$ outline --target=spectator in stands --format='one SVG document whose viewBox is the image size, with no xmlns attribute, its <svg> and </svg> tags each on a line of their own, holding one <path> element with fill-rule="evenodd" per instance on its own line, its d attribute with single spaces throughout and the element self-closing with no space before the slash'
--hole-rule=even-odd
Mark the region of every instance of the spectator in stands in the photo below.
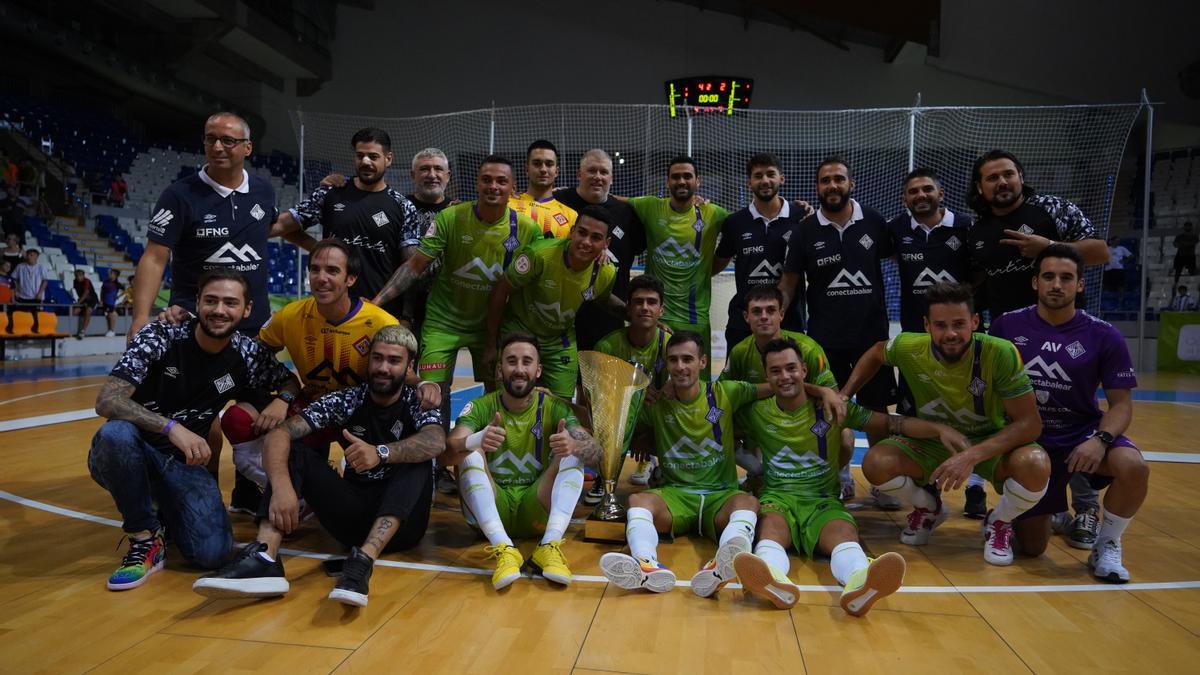
<svg viewBox="0 0 1200 675">
<path fill-rule="evenodd" d="M 115 336 L 116 319 L 119 305 L 125 304 L 125 286 L 119 282 L 120 271 L 116 269 L 109 269 L 108 278 L 102 282 L 100 299 L 104 309 L 107 325 L 106 338 Z"/>
<path fill-rule="evenodd" d="M 1174 282 L 1177 286 L 1182 270 L 1186 268 L 1189 276 L 1196 274 L 1196 260 L 1195 249 L 1200 238 L 1193 230 L 1193 225 L 1190 221 L 1184 223 L 1182 232 L 1175 237 L 1174 242 L 1176 253 L 1174 261 Z"/>
<path fill-rule="evenodd" d="M 10 270 L 14 270 L 24 259 L 24 255 L 19 242 L 19 237 L 13 233 L 6 234 L 6 247 L 1 253 L 4 261 L 8 262 L 10 266 Z"/>
<path fill-rule="evenodd" d="M 72 308 L 72 313 L 80 317 L 77 331 L 75 335 L 76 339 L 82 340 L 85 334 L 92 315 L 99 303 L 97 295 L 93 285 L 82 269 L 76 269 L 74 273 L 74 281 L 73 285 L 76 296 L 76 306 Z"/>
<path fill-rule="evenodd" d="M 5 167 L 3 177 L 4 182 L 10 189 L 10 193 L 16 189 L 19 173 L 19 169 L 16 163 L 11 160 L 5 160 Z"/>
<path fill-rule="evenodd" d="M 0 309 L 6 313 L 8 310 L 8 303 L 12 302 L 14 281 L 11 275 L 12 267 L 10 263 L 6 260 L 0 260 Z"/>
<path fill-rule="evenodd" d="M 13 276 L 16 282 L 15 293 L 16 306 L 10 311 L 8 321 L 8 332 L 12 333 L 13 315 L 19 311 L 30 312 L 33 317 L 32 333 L 39 333 L 38 311 L 48 284 L 48 276 L 45 270 L 38 262 L 40 252 L 35 249 L 28 249 L 25 254 L 25 261 L 16 266 Z"/>
<path fill-rule="evenodd" d="M 1103 278 L 1104 291 L 1114 291 L 1119 293 L 1125 291 L 1125 264 L 1135 258 L 1128 248 L 1120 245 L 1118 236 L 1111 236 L 1108 241 L 1109 260 L 1105 267 Z"/>
<path fill-rule="evenodd" d="M 123 176 L 119 175 L 112 179 L 108 197 L 110 204 L 119 207 L 123 207 L 128 191 L 128 186 Z"/>
<path fill-rule="evenodd" d="M 1179 285 L 1176 290 L 1176 294 L 1172 298 L 1165 311 L 1189 312 L 1193 312 L 1197 310 L 1197 305 L 1195 299 L 1189 295 L 1188 289 L 1186 285 Z"/>
<path fill-rule="evenodd" d="M 7 196 L 0 204 L 0 217 L 3 221 L 2 229 L 6 238 L 11 234 L 17 237 L 17 255 L 20 255 L 20 247 L 24 246 L 25 222 L 25 210 L 19 201 L 16 189 L 7 190 Z M 13 267 L 18 263 L 13 262 Z"/>
</svg>

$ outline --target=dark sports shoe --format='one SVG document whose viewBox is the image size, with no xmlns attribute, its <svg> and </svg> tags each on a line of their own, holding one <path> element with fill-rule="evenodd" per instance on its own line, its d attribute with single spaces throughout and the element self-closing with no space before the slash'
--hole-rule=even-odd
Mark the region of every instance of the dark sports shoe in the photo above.
<svg viewBox="0 0 1200 675">
<path fill-rule="evenodd" d="M 329 599 L 336 600 L 344 604 L 362 607 L 368 605 L 368 584 L 373 571 L 374 560 L 354 546 L 344 563 L 343 570 L 334 588 L 328 596 Z"/>
<path fill-rule="evenodd" d="M 193 591 L 206 597 L 219 598 L 246 598 L 269 597 L 283 595 L 289 590 L 289 584 L 285 576 L 281 560 L 268 560 L 265 556 L 267 544 L 255 541 L 243 547 L 234 559 L 215 573 L 197 579 L 193 585 Z"/>
<path fill-rule="evenodd" d="M 235 485 L 231 493 L 229 512 L 234 513 L 241 513 L 251 515 L 256 515 L 263 496 L 263 491 L 258 485 L 240 474 L 235 475 Z"/>
<path fill-rule="evenodd" d="M 1100 526 L 1100 519 L 1096 509 L 1087 509 L 1076 514 L 1071 526 L 1068 542 L 1070 546 L 1079 549 L 1088 550 L 1092 549 L 1096 541 Z"/>
<path fill-rule="evenodd" d="M 582 499 L 583 504 L 590 506 L 594 506 L 600 503 L 604 496 L 604 488 L 600 480 L 596 480 L 588 491 L 583 494 Z"/>
<path fill-rule="evenodd" d="M 439 493 L 451 495 L 458 493 L 458 489 L 456 481 L 447 468 L 438 465 L 435 474 L 436 486 Z"/>
<path fill-rule="evenodd" d="M 974 485 L 976 486 L 968 486 L 965 490 L 965 494 L 966 498 L 964 506 L 963 515 L 968 518 L 979 520 L 984 519 L 988 511 L 987 504 L 987 497 L 986 492 L 983 486 Z"/>
</svg>

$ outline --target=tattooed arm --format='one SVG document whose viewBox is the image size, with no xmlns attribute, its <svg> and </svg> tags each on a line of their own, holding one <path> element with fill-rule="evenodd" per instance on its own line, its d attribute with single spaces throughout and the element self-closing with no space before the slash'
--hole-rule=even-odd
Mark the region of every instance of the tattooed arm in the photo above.
<svg viewBox="0 0 1200 675">
<path fill-rule="evenodd" d="M 419 429 L 416 433 L 405 439 L 388 444 L 389 452 L 388 464 L 413 463 L 424 462 L 439 456 L 446 448 L 446 434 L 440 424 L 427 424 Z"/>
<path fill-rule="evenodd" d="M 153 412 L 131 399 L 136 388 L 134 384 L 121 378 L 109 375 L 106 379 L 96 399 L 95 411 L 99 416 L 112 420 L 121 420 L 131 422 L 141 429 L 152 432 L 161 432 L 170 420 L 162 415 Z"/>
<path fill-rule="evenodd" d="M 264 469 L 272 485 L 291 485 L 291 480 L 288 468 L 288 459 L 290 452 L 291 442 L 309 435 L 314 430 L 302 415 L 293 415 L 282 424 L 271 431 L 264 437 L 263 456 Z"/>
<path fill-rule="evenodd" d="M 382 306 L 404 293 L 422 274 L 434 259 L 418 250 L 399 267 L 384 286 L 372 300 L 373 304 Z"/>
<path fill-rule="evenodd" d="M 576 447 L 574 454 L 578 457 L 580 462 L 590 465 L 596 465 L 602 458 L 602 450 L 597 441 L 583 427 L 572 427 L 566 431 L 576 443 Z"/>
</svg>

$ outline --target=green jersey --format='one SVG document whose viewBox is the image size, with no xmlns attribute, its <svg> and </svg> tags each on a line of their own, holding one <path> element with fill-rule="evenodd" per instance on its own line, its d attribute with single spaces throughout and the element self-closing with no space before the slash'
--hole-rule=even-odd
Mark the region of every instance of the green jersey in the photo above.
<svg viewBox="0 0 1200 675">
<path fill-rule="evenodd" d="M 542 236 L 540 227 L 528 218 L 508 209 L 500 219 L 486 224 L 477 215 L 474 202 L 467 202 L 443 209 L 421 238 L 418 249 L 422 254 L 441 261 L 441 267 L 435 279 L 428 299 L 426 322 L 446 332 L 459 333 L 474 333 L 484 330 L 488 299 L 495 283 L 504 272 L 514 253 L 522 246 Z"/>
<path fill-rule="evenodd" d="M 886 363 L 899 369 L 914 396 L 917 417 L 943 423 L 972 438 L 993 435 L 1008 423 L 1003 402 L 1032 392 L 1030 380 L 1024 372 L 1019 352 L 1010 341 L 976 332 L 962 359 L 955 363 L 948 363 L 935 356 L 929 333 L 901 333 L 887 342 L 885 354 Z"/>
<path fill-rule="evenodd" d="M 506 311 L 504 333 L 519 331 L 531 333 L 539 338 L 550 338 L 573 332 L 575 315 L 584 302 L 605 297 L 610 294 L 616 278 L 616 268 L 603 256 L 582 270 L 572 270 L 568 263 L 568 249 L 571 239 L 537 239 L 518 251 L 505 273 L 507 279 L 517 290 L 510 296 Z"/>
<path fill-rule="evenodd" d="M 719 380 L 740 380 L 758 384 L 766 382 L 762 354 L 757 347 L 754 336 L 751 335 L 732 347 L 728 354 L 724 369 L 719 376 Z M 800 349 L 807 372 L 805 380 L 807 383 L 834 388 L 838 387 L 836 381 L 829 367 L 827 357 L 820 345 L 803 333 L 781 330 L 781 337 L 795 340 Z"/>
<path fill-rule="evenodd" d="M 636 347 L 629 342 L 627 328 L 623 328 L 612 332 L 599 340 L 593 350 L 622 359 L 640 368 L 650 376 L 650 387 L 661 388 L 666 376 L 666 345 L 671 336 L 661 328 L 657 328 L 654 336 L 645 347 Z M 628 448 L 632 439 L 639 412 L 647 390 L 643 389 L 635 393 L 631 400 L 623 448 Z"/>
<path fill-rule="evenodd" d="M 842 448 L 841 431 L 843 427 L 862 430 L 869 421 L 873 412 L 848 401 L 845 424 L 827 421 L 819 402 L 812 401 L 794 411 L 780 410 L 776 397 L 757 401 L 739 412 L 736 417 L 739 428 L 746 434 L 748 446 L 761 449 L 764 471 L 764 489 L 783 492 L 801 498 L 838 498 L 840 494 L 839 472 L 843 451 L 853 454 L 853 448 Z"/>
<path fill-rule="evenodd" d="M 738 485 L 734 455 L 734 415 L 741 407 L 757 400 L 756 386 L 747 382 L 719 381 L 702 384 L 698 396 L 690 401 L 659 399 L 652 404 L 643 405 L 639 412 L 638 425 L 653 429 L 656 452 L 662 467 L 662 485 L 679 487 L 700 492 L 708 492 L 733 489 Z"/>
<path fill-rule="evenodd" d="M 551 458 L 549 436 L 556 432 L 560 420 L 565 420 L 567 428 L 580 426 L 569 405 L 555 396 L 538 391 L 533 394 L 531 405 L 521 412 L 511 412 L 502 404 L 500 391 L 495 391 L 472 400 L 462 410 L 456 424 L 474 432 L 482 430 L 492 422 L 496 413 L 500 412 L 502 425 L 506 432 L 506 439 L 495 452 L 487 453 L 489 470 L 496 484 L 502 486 L 527 486 L 536 482 Z"/>
<path fill-rule="evenodd" d="M 668 323 L 708 324 L 711 299 L 711 273 L 719 232 L 728 212 L 713 203 L 691 206 L 681 213 L 673 209 L 668 198 L 644 196 L 631 198 L 629 202 L 646 229 L 647 253 L 645 272 L 663 282 L 666 291 L 663 320 Z"/>
</svg>

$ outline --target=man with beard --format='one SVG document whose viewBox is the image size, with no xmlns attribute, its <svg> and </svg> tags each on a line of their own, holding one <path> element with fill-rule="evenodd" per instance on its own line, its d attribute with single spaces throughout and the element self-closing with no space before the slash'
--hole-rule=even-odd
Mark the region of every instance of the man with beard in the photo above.
<svg viewBox="0 0 1200 675">
<path fill-rule="evenodd" d="M 283 595 L 290 589 L 278 551 L 283 537 L 299 525 L 299 499 L 304 498 L 328 533 L 351 550 L 340 576 L 328 597 L 348 605 L 365 606 L 368 602 L 368 586 L 375 562 L 383 552 L 408 549 L 420 542 L 427 527 L 432 498 L 431 459 L 444 451 L 445 436 L 438 410 L 422 410 L 416 392 L 404 383 L 410 362 L 417 352 L 417 343 L 410 331 L 398 325 L 381 328 L 371 343 L 367 382 L 324 395 L 267 435 L 264 460 L 271 480 L 258 514 L 257 538 L 220 570 L 193 583 L 193 591 L 208 597 L 268 597 Z M 322 457 L 291 444 L 314 431 L 336 428 L 343 438 L 346 467 L 342 477 Z"/>
<path fill-rule="evenodd" d="M 498 337 L 502 334 L 530 334 L 538 339 L 542 365 L 541 384 L 557 396 L 569 401 L 575 393 L 578 376 L 578 359 L 574 331 L 576 313 L 583 304 L 593 301 L 603 305 L 615 316 L 624 316 L 625 303 L 611 294 L 616 269 L 609 264 L 605 254 L 611 235 L 612 220 L 608 212 L 601 207 L 589 205 L 579 214 L 568 239 L 538 239 L 520 250 L 492 290 L 487 312 L 485 359 L 489 373 L 494 370 Z"/>
<path fill-rule="evenodd" d="M 735 295 L 730 299 L 725 336 L 727 349 L 731 349 L 752 334 L 744 316 L 746 294 L 751 288 L 762 285 L 776 286 L 780 281 L 789 243 L 800 222 L 807 214 L 793 206 L 779 194 L 785 180 L 779 159 L 768 152 L 751 156 L 747 164 L 748 186 L 754 199 L 747 207 L 733 213 L 725 220 L 712 271 L 714 275 L 720 273 L 731 260 L 735 261 Z M 794 300 L 782 316 L 782 327 L 790 331 L 803 332 L 804 324 L 800 303 Z"/>
<path fill-rule="evenodd" d="M 711 342 L 710 310 L 711 298 L 711 280 L 718 236 L 729 212 L 713 203 L 698 203 L 695 199 L 700 182 L 694 158 L 679 156 L 671 160 L 667 174 L 668 198 L 645 196 L 630 198 L 628 202 L 646 228 L 647 246 L 646 272 L 663 282 L 666 293 L 663 321 L 675 331 L 694 331 L 703 336 L 704 363 L 701 375 L 706 381 L 710 378 Z"/>
<path fill-rule="evenodd" d="M 1131 390 L 1138 385 L 1124 337 L 1112 326 L 1076 308 L 1075 301 L 1083 286 L 1081 256 L 1073 247 L 1054 243 L 1042 250 L 1035 261 L 1037 305 L 1004 314 L 992 323 L 990 334 L 1014 341 L 1025 360 L 1025 371 L 1033 382 L 1044 431 L 1038 441 L 1050 456 L 1051 470 L 1050 488 L 1036 506 L 1022 514 L 1014 525 L 1020 553 L 1040 556 L 1049 542 L 1052 515 L 1065 512 L 1067 479 L 1075 471 L 1087 476 L 1092 489 L 1107 489 L 1104 500 L 1104 518 L 1087 563 L 1096 578 L 1113 583 L 1126 583 L 1131 578 L 1122 561 L 1121 537 L 1147 495 L 1149 469 L 1139 449 L 1124 435 L 1133 417 Z M 1102 413 L 1095 393 L 1102 386 L 1109 409 Z"/>
<path fill-rule="evenodd" d="M 564 535 L 583 486 L 583 465 L 600 460 L 600 446 L 580 425 L 566 402 L 533 387 L 541 372 L 537 342 L 533 336 L 516 334 L 505 337 L 500 350 L 501 389 L 472 400 L 464 407 L 447 441 L 444 464 L 457 465 L 465 517 L 490 541 L 486 551 L 497 560 L 492 580 L 495 590 L 503 589 L 519 578 L 524 559 L 511 538 L 540 537 L 540 543 L 529 559 L 545 579 L 567 586 L 573 578 L 561 549 Z"/>
<path fill-rule="evenodd" d="M 784 292 L 784 306 L 788 306 L 802 280 L 805 284 L 809 334 L 826 352 L 835 380 L 844 385 L 862 354 L 876 342 L 887 338 L 888 325 L 881 260 L 893 255 L 893 246 L 886 222 L 878 212 L 862 206 L 852 196 L 856 183 L 845 159 L 830 156 L 821 162 L 815 172 L 820 208 L 801 222 L 790 243 L 779 288 Z M 891 369 L 872 371 L 873 377 L 860 388 L 857 401 L 860 406 L 885 413 L 889 405 L 895 402 L 895 382 Z M 854 497 L 854 483 L 847 466 L 841 473 L 844 500 Z M 853 434 L 846 430 L 842 443 L 852 444 Z M 872 444 L 880 439 L 868 437 Z"/>
<path fill-rule="evenodd" d="M 1041 250 L 1054 241 L 1067 243 L 1079 252 L 1085 265 L 1103 264 L 1109 259 L 1105 240 L 1098 238 L 1091 222 L 1076 205 L 1059 197 L 1039 194 L 1025 180 L 1025 169 L 1013 154 L 1002 150 L 992 150 L 975 161 L 967 202 L 980 216 L 971 230 L 968 245 L 975 287 L 981 293 L 992 321 L 1007 312 L 1034 304 L 1037 296 L 1029 284 L 1033 261 Z"/>
<path fill-rule="evenodd" d="M 539 224 L 546 238 L 564 238 L 568 236 L 577 216 L 577 210 L 564 204 L 557 200 L 554 189 L 559 169 L 557 148 L 548 140 L 536 140 L 528 147 L 525 167 L 528 178 L 528 188 L 526 192 L 509 198 L 509 207 Z"/>
<path fill-rule="evenodd" d="M 108 579 L 109 590 L 126 590 L 142 585 L 149 575 L 163 568 L 165 553 L 163 526 L 169 527 L 173 542 L 187 560 L 204 568 L 217 568 L 228 558 L 233 541 L 230 523 L 216 479 L 205 469 L 211 453 L 206 437 L 220 409 L 246 389 L 271 389 L 294 396 L 300 389 L 292 374 L 255 340 L 235 331 L 252 312 L 249 285 L 244 276 L 234 270 L 218 269 L 205 273 L 198 282 L 197 318 L 178 326 L 156 321 L 139 331 L 104 383 L 96 399 L 96 414 L 108 419 L 94 435 L 87 463 L 93 479 L 111 494 L 122 516 L 122 527 L 129 539 L 129 548 L 118 569 Z"/>
<path fill-rule="evenodd" d="M 364 127 L 351 137 L 351 146 L 355 156 L 356 174 L 352 180 L 337 188 L 322 184 L 297 206 L 281 214 L 271 231 L 271 236 L 282 236 L 310 252 L 317 242 L 303 230 L 321 224 L 323 238 L 337 237 L 356 250 L 362 263 L 361 273 L 350 290 L 356 297 L 372 299 L 400 265 L 415 250 L 423 225 L 411 201 L 386 184 L 385 173 L 393 159 L 390 137 L 384 130 Z M 401 316 L 403 308 L 403 300 L 393 299 L 384 309 L 394 316 Z"/>
<path fill-rule="evenodd" d="M 1012 564 L 1012 521 L 1036 504 L 1046 492 L 1051 463 L 1045 451 L 1034 442 L 1043 430 L 1033 391 L 1016 348 L 1006 340 L 978 333 L 979 319 L 973 308 L 971 288 L 964 284 L 937 283 L 927 289 L 926 333 L 902 333 L 888 341 L 881 341 L 865 352 L 841 391 L 851 396 L 883 366 L 898 368 L 912 388 L 918 418 L 948 425 L 961 435 L 954 440 L 916 439 L 899 433 L 872 445 L 863 462 L 863 474 L 872 486 L 913 507 L 899 541 L 911 545 L 926 545 L 933 530 L 949 516 L 940 498 L 940 490 L 958 490 L 973 472 L 990 479 L 1002 499 L 983 521 L 985 561 L 996 566 Z"/>
<path fill-rule="evenodd" d="M 448 159 L 443 151 L 433 146 L 421 150 L 413 157 L 410 173 L 414 186 L 414 192 L 406 196 L 416 209 L 421 225 L 418 231 L 423 234 L 429 230 L 438 214 L 453 203 L 446 194 L 451 176 Z M 403 295 L 405 302 L 403 314 L 399 318 L 409 322 L 415 335 L 419 335 L 425 316 L 427 299 L 440 266 L 437 260 L 429 265 L 413 291 Z M 448 425 L 449 419 L 447 414 L 443 419 L 443 426 Z"/>
<path fill-rule="evenodd" d="M 576 187 L 557 190 L 554 194 L 558 201 L 580 212 L 588 205 L 597 205 L 607 210 L 612 218 L 611 236 L 606 251 L 607 258 L 617 267 L 613 294 L 625 302 L 629 300 L 631 270 L 636 257 L 644 252 L 646 247 L 644 227 L 629 204 L 609 194 L 613 179 L 613 161 L 603 149 L 589 149 L 581 158 L 577 174 L 578 182 Z M 575 324 L 579 350 L 591 350 L 603 336 L 623 328 L 625 322 L 597 306 L 584 303 L 576 317 Z"/>
</svg>

